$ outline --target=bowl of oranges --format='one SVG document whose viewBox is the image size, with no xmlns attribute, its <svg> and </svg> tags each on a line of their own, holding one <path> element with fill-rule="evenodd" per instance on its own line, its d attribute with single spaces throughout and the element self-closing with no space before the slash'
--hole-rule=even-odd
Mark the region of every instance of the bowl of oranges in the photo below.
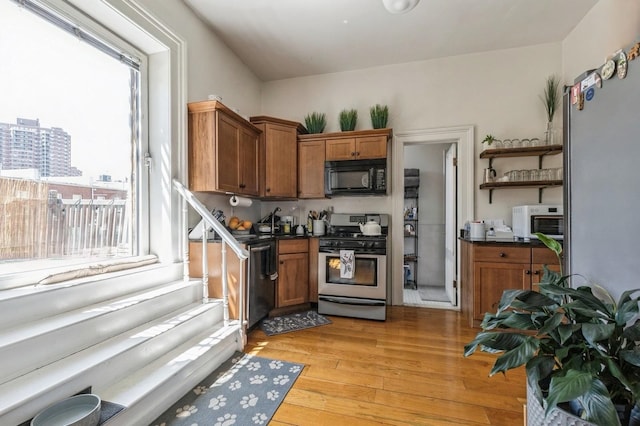
<svg viewBox="0 0 640 426">
<path fill-rule="evenodd" d="M 237 235 L 247 235 L 251 232 L 252 222 L 248 220 L 241 220 L 236 216 L 232 216 L 229 220 L 228 226 L 232 234 Z"/>
</svg>

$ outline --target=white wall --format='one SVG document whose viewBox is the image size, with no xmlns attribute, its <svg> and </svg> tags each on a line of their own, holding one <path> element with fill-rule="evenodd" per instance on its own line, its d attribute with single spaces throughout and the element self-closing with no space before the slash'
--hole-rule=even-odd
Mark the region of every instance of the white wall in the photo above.
<svg viewBox="0 0 640 426">
<path fill-rule="evenodd" d="M 209 94 L 220 95 L 224 104 L 231 108 L 238 108 L 241 115 L 256 115 L 260 112 L 261 82 L 245 64 L 181 1 L 138 0 L 140 4 L 152 15 L 162 22 L 179 38 L 185 41 L 187 46 L 187 73 L 186 84 L 187 102 L 206 100 Z M 197 197 L 206 204 L 209 209 L 222 209 L 229 218 L 233 213 L 244 219 L 256 220 L 259 214 L 260 202 L 249 208 L 230 209 L 229 197 L 207 193 L 197 193 Z M 191 210 L 189 223 L 192 227 L 199 220 Z"/>
<path fill-rule="evenodd" d="M 195 101 L 206 100 L 209 94 L 216 94 L 222 97 L 222 102 L 230 108 L 239 108 L 241 115 L 256 115 L 260 110 L 261 82 L 231 50 L 181 1 L 138 0 L 138 2 L 160 20 L 178 36 L 187 42 L 187 94 L 189 102 Z"/>
<path fill-rule="evenodd" d="M 357 129 L 371 129 L 368 108 L 377 103 L 388 104 L 390 111 L 389 125 L 395 132 L 470 124 L 475 125 L 477 154 L 481 151 L 480 141 L 488 132 L 499 138 L 520 138 L 543 137 L 546 120 L 540 97 L 547 76 L 561 73 L 561 44 L 555 43 L 517 49 L 512 49 L 386 66 L 354 71 L 267 82 L 263 84 L 262 113 L 302 122 L 305 115 L 313 111 L 324 112 L 327 116 L 327 131 L 339 131 L 338 112 L 345 108 L 357 108 L 359 113 Z M 488 191 L 480 191 L 477 187 L 481 181 L 482 169 L 488 166 L 487 160 L 476 159 L 475 169 L 476 183 L 476 218 L 505 218 L 510 222 L 510 208 L 515 204 L 537 203 L 537 189 L 495 191 L 493 204 L 488 203 Z M 336 211 L 354 211 L 362 204 L 362 210 L 391 213 L 391 196 L 370 203 L 366 200 L 358 201 L 357 205 L 348 200 L 335 198 L 330 201 Z M 537 159 L 496 159 L 494 166 L 500 174 L 512 168 L 537 168 Z M 555 188 L 545 191 L 544 202 L 561 203 L 563 190 Z M 545 159 L 545 166 L 561 166 L 561 157 Z M 560 123 L 561 117 L 555 118 Z"/>
<path fill-rule="evenodd" d="M 636 41 L 640 41 L 640 0 L 600 0 L 588 13 L 585 17 L 565 39 L 562 44 L 563 74 L 566 82 L 572 83 L 575 78 L 587 70 L 600 67 L 605 61 L 605 59 L 621 48 L 625 48 Z"/>
</svg>

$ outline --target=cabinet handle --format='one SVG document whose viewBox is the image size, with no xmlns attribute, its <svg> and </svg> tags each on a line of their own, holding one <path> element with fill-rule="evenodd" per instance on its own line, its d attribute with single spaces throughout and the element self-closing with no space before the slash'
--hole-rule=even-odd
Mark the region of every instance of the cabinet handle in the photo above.
<svg viewBox="0 0 640 426">
<path fill-rule="evenodd" d="M 538 271 L 537 269 L 534 273 L 535 275 L 539 275 L 540 273 L 539 269 Z"/>
<path fill-rule="evenodd" d="M 284 265 L 284 261 L 280 260 L 282 261 L 278 262 L 282 265 L 283 263 Z"/>
<path fill-rule="evenodd" d="M 270 188 L 266 188 L 266 192 L 270 192 Z"/>
<path fill-rule="evenodd" d="M 504 252 L 500 252 L 502 253 L 499 253 L 499 257 L 506 257 L 506 254 Z"/>
<path fill-rule="evenodd" d="M 525 270 L 525 274 L 527 275 L 531 275 L 531 271 L 529 270 Z"/>
<path fill-rule="evenodd" d="M 356 152 L 356 156 L 359 156 L 360 154 L 360 152 Z"/>
<path fill-rule="evenodd" d="M 356 153 L 355 152 L 351 152 L 351 156 L 354 157 L 355 157 Z"/>
</svg>

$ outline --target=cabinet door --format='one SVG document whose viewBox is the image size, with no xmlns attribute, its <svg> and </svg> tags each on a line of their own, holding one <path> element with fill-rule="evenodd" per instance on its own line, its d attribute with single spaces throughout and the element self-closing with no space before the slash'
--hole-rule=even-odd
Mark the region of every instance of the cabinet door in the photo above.
<svg viewBox="0 0 640 426">
<path fill-rule="evenodd" d="M 347 138 L 343 139 L 326 139 L 326 161 L 331 161 L 352 160 L 356 158 L 356 147 L 355 138 Z"/>
<path fill-rule="evenodd" d="M 241 179 L 240 172 L 240 129 L 237 123 L 233 120 L 220 112 L 215 112 L 218 117 L 217 124 L 218 125 L 216 143 L 216 178 L 217 184 L 215 189 L 221 191 L 240 192 Z"/>
<path fill-rule="evenodd" d="M 240 170 L 240 174 L 239 193 L 247 195 L 258 195 L 259 191 L 258 174 L 258 135 L 250 130 L 243 128 L 239 128 L 239 155 L 240 161 L 238 166 Z"/>
<path fill-rule="evenodd" d="M 265 163 L 264 167 L 264 192 L 260 195 L 268 197 L 286 197 L 295 198 L 297 194 L 297 132 L 296 128 L 274 124 L 266 124 L 264 131 Z"/>
<path fill-rule="evenodd" d="M 511 289 L 528 289 L 530 285 L 530 264 L 506 263 L 474 262 L 474 300 L 473 317 L 474 323 L 482 321 L 486 312 L 490 312 L 495 313 L 504 290 Z"/>
<path fill-rule="evenodd" d="M 544 264 L 551 270 L 556 272 L 560 272 L 560 265 L 557 256 L 549 249 L 545 247 L 535 247 L 531 249 L 532 253 L 532 265 L 531 269 L 532 273 L 531 280 L 531 289 L 535 291 L 539 291 L 538 285 L 542 278 L 544 271 Z"/>
<path fill-rule="evenodd" d="M 325 140 L 317 141 L 299 142 L 298 149 L 298 198 L 325 198 L 324 179 L 325 147 Z"/>
<path fill-rule="evenodd" d="M 308 253 L 293 253 L 287 254 L 279 255 L 277 293 L 277 308 L 307 303 L 308 301 Z"/>
<path fill-rule="evenodd" d="M 189 171 L 189 189 L 193 191 L 205 191 L 214 189 L 216 184 L 215 174 L 216 166 L 215 134 L 216 130 L 215 118 L 215 112 L 190 113 L 188 123 L 188 135 L 189 141 L 188 145 Z"/>
<path fill-rule="evenodd" d="M 355 147 L 357 159 L 378 159 L 387 157 L 387 140 L 386 136 L 376 136 L 374 137 L 361 137 L 356 139 Z"/>
</svg>

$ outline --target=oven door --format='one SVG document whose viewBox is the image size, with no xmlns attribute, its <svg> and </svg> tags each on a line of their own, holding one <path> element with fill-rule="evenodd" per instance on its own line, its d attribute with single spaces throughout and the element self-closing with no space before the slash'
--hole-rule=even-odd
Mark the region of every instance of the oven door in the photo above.
<svg viewBox="0 0 640 426">
<path fill-rule="evenodd" d="M 355 254 L 353 278 L 341 278 L 339 249 L 335 251 L 319 252 L 318 273 L 318 291 L 319 295 L 339 296 L 359 298 L 386 300 L 386 256 L 373 254 Z"/>
<path fill-rule="evenodd" d="M 559 239 L 563 239 L 564 229 L 564 221 L 562 215 L 532 215 L 530 220 L 531 238 L 537 238 L 534 233 L 540 232 L 552 238 Z"/>
</svg>

